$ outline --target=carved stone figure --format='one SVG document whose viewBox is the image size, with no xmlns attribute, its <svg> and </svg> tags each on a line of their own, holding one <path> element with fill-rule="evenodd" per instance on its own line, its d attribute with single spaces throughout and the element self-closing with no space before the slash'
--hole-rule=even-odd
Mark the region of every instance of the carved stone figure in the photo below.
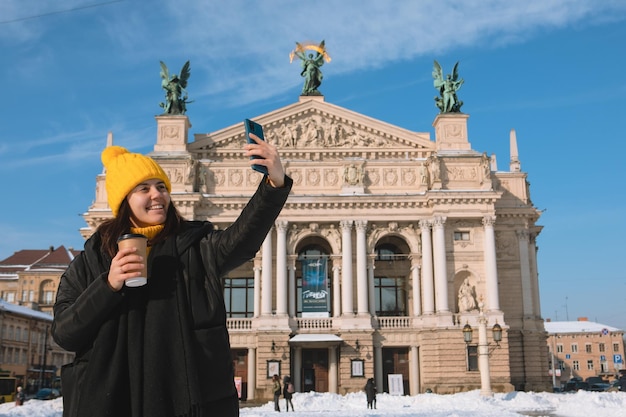
<svg viewBox="0 0 626 417">
<path fill-rule="evenodd" d="M 420 181 L 422 185 L 424 185 L 428 186 L 429 184 L 429 173 L 428 168 L 425 163 L 420 167 Z"/>
<path fill-rule="evenodd" d="M 478 309 L 477 305 L 474 286 L 472 286 L 468 276 L 461 285 L 458 295 L 458 302 L 459 312 L 466 312 Z"/>
<path fill-rule="evenodd" d="M 344 181 L 347 185 L 354 186 L 363 184 L 364 173 L 362 172 L 362 168 L 354 164 L 350 164 L 344 168 Z"/>
<path fill-rule="evenodd" d="M 440 96 L 435 98 L 436 105 L 440 109 L 440 113 L 460 113 L 460 109 L 464 102 L 459 101 L 456 93 L 460 88 L 464 82 L 464 80 L 458 76 L 458 61 L 454 66 L 452 74 L 448 74 L 444 79 L 442 69 L 439 63 L 435 59 L 433 72 L 434 86 L 439 92 Z"/>
</svg>

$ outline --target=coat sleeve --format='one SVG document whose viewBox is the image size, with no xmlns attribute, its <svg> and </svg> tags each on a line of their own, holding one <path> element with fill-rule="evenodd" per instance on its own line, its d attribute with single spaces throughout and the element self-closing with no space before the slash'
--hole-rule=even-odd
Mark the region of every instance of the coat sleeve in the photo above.
<svg viewBox="0 0 626 417">
<path fill-rule="evenodd" d="M 87 260 L 90 256 L 86 249 L 74 259 L 61 278 L 54 307 L 54 317 L 52 325 L 52 335 L 57 344 L 68 351 L 77 352 L 87 349 L 92 345 L 101 325 L 124 297 L 124 291 L 115 292 L 106 284 L 108 270 L 93 271 L 94 261 Z"/>
<path fill-rule="evenodd" d="M 286 176 L 284 187 L 278 188 L 272 187 L 263 180 L 252 197 L 235 222 L 223 232 L 210 234 L 209 239 L 203 239 L 203 253 L 212 252 L 215 260 L 218 275 L 222 276 L 255 256 L 262 244 L 267 234 L 274 224 L 287 199 L 293 183 L 292 179 Z"/>
</svg>

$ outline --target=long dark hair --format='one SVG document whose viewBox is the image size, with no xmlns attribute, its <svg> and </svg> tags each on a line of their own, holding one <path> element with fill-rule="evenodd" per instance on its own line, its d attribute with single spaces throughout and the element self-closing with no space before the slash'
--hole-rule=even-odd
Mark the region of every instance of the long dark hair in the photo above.
<svg viewBox="0 0 626 417">
<path fill-rule="evenodd" d="M 132 226 L 130 219 L 132 214 L 130 206 L 125 198 L 119 208 L 117 216 L 102 223 L 98 228 L 102 241 L 102 245 L 101 250 L 112 258 L 117 254 L 117 240 L 122 234 L 129 233 Z M 165 240 L 169 236 L 176 233 L 184 220 L 172 202 L 170 202 L 163 230 L 156 236 L 148 241 L 148 245 L 154 245 Z"/>
</svg>

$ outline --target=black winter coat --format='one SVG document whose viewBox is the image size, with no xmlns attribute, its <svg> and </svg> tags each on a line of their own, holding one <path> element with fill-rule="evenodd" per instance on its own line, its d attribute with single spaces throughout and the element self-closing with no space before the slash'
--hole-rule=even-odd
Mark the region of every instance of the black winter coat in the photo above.
<svg viewBox="0 0 626 417">
<path fill-rule="evenodd" d="M 53 337 L 62 348 L 76 353 L 76 360 L 62 368 L 64 417 L 160 417 L 211 416 L 210 402 L 236 395 L 221 279 L 231 270 L 254 257 L 282 209 L 292 185 L 291 179 L 286 177 L 285 186 L 276 190 L 263 181 L 236 221 L 226 230 L 214 230 L 211 222 L 185 222 L 179 233 L 152 247 L 148 259 L 148 283 L 145 287 L 127 288 L 114 292 L 107 286 L 107 279 L 111 258 L 101 251 L 100 235 L 96 232 L 85 244 L 84 250 L 71 264 L 61 279 L 54 308 Z"/>
</svg>

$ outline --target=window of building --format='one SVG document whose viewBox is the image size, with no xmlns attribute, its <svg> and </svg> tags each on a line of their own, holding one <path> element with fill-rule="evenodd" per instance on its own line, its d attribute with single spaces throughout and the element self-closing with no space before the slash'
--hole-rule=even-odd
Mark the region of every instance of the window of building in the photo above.
<svg viewBox="0 0 626 417">
<path fill-rule="evenodd" d="M 393 244 L 385 243 L 376 247 L 376 264 L 374 282 L 374 298 L 376 315 L 381 316 L 404 316 L 408 315 L 407 308 L 407 301 L 406 278 L 409 268 L 407 255 L 402 254 L 398 247 Z"/>
<path fill-rule="evenodd" d="M 556 351 L 557 349 L 557 353 L 563 353 L 564 349 L 563 351 L 563 345 L 561 344 L 557 344 Z"/>
<path fill-rule="evenodd" d="M 620 351 L 619 346 L 620 346 L 619 343 L 613 343 L 613 350 L 614 352 L 618 352 Z"/>
<path fill-rule="evenodd" d="M 455 231 L 453 235 L 454 239 L 454 241 L 469 241 L 470 239 L 470 232 L 468 231 Z"/>
<path fill-rule="evenodd" d="M 605 352 L 606 348 L 605 343 L 599 343 L 598 348 L 599 348 L 599 352 Z"/>
<path fill-rule="evenodd" d="M 571 344 L 571 352 L 573 353 L 577 353 L 578 351 L 578 345 L 574 343 L 575 344 Z"/>
<path fill-rule="evenodd" d="M 593 360 L 587 360 L 587 370 L 593 370 L 594 368 Z"/>
<path fill-rule="evenodd" d="M 304 247 L 299 251 L 298 256 L 296 270 L 296 314 L 301 317 L 303 312 L 303 272 L 306 267 L 310 268 L 314 265 L 317 269 L 318 263 L 315 261 L 320 261 L 319 266 L 321 267 L 325 265 L 325 268 L 312 270 L 316 272 L 309 271 L 314 275 L 314 282 L 304 282 L 306 292 L 307 288 L 315 288 L 314 292 L 319 293 L 315 298 L 318 302 L 324 299 L 318 297 L 325 292 L 326 312 L 332 316 L 332 289 L 330 285 L 329 273 L 332 269 L 329 263 L 330 254 L 328 250 L 320 244 L 311 244 Z M 312 310 L 319 309 L 323 306 L 319 305 L 316 307 L 306 308 L 306 312 L 313 312 Z M 312 260 L 314 264 L 310 264 Z M 314 311 L 317 313 L 322 311 Z"/>
<path fill-rule="evenodd" d="M 35 300 L 35 292 L 34 290 L 30 290 L 29 292 L 29 296 L 28 301 L 30 302 L 34 302 Z"/>
<path fill-rule="evenodd" d="M 49 290 L 45 290 L 43 294 L 43 304 L 53 304 L 54 302 L 55 297 L 54 295 L 54 291 Z"/>
<path fill-rule="evenodd" d="M 579 371 L 580 369 L 579 361 L 578 360 L 574 360 L 572 363 L 572 369 L 575 370 Z"/>
<path fill-rule="evenodd" d="M 254 278 L 248 278 L 226 278 L 224 281 L 224 298 L 228 318 L 249 318 L 253 317 L 254 311 Z"/>
<path fill-rule="evenodd" d="M 565 368 L 565 364 L 563 360 L 558 360 L 558 368 L 562 371 L 563 371 L 567 368 Z"/>
<path fill-rule="evenodd" d="M 22 290 L 22 292 L 21 301 L 26 302 L 28 301 L 28 294 L 29 294 L 28 290 Z"/>
<path fill-rule="evenodd" d="M 589 344 L 585 344 L 585 352 L 588 353 L 592 353 L 592 345 L 588 343 Z"/>
<path fill-rule="evenodd" d="M 479 370 L 478 365 L 478 347 L 475 345 L 468 345 L 467 348 L 467 370 L 470 371 L 477 371 Z"/>
</svg>

